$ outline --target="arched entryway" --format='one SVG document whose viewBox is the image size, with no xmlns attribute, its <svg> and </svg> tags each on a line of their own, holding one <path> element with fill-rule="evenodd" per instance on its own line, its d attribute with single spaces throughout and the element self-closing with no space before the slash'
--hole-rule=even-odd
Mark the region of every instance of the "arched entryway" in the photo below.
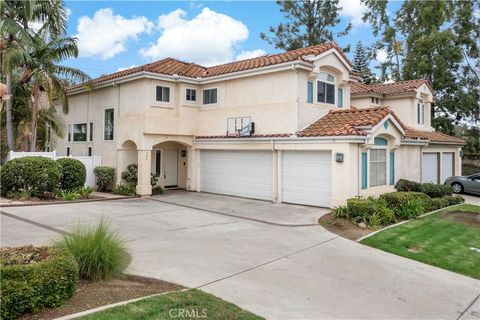
<svg viewBox="0 0 480 320">
<path fill-rule="evenodd" d="M 188 153 L 189 146 L 179 142 L 173 141 L 167 141 L 154 145 L 152 148 L 151 173 L 155 175 L 158 185 L 165 188 L 180 188 L 184 189 L 187 188 L 188 171 L 189 151 Z"/>
</svg>

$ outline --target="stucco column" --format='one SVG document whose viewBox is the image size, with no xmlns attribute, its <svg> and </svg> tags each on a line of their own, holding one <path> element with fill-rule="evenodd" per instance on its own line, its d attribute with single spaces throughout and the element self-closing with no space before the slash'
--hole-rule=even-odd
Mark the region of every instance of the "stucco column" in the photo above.
<svg viewBox="0 0 480 320">
<path fill-rule="evenodd" d="M 187 175 L 186 190 L 189 191 L 196 191 L 197 181 L 196 182 L 197 168 L 197 154 L 195 149 L 191 147 L 187 148 Z"/>
<path fill-rule="evenodd" d="M 151 180 L 150 182 L 151 174 L 151 158 L 152 150 L 150 149 L 144 150 L 146 149 L 138 149 L 138 179 L 136 189 L 137 194 L 143 197 L 147 197 L 151 195 L 152 191 Z"/>
<path fill-rule="evenodd" d="M 117 149 L 117 157 L 116 176 L 116 185 L 120 184 L 122 179 L 121 177 L 121 173 L 124 167 L 124 163 L 125 151 L 124 149 Z"/>
</svg>

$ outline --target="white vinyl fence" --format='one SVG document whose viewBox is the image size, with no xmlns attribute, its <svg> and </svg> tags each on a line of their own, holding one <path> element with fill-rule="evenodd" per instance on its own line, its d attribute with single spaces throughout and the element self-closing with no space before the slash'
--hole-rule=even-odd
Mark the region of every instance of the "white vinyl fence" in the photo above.
<svg viewBox="0 0 480 320">
<path fill-rule="evenodd" d="M 24 157 L 29 156 L 40 156 L 50 158 L 54 160 L 61 158 L 72 158 L 76 159 L 80 161 L 85 165 L 86 169 L 86 179 L 85 186 L 95 187 L 95 175 L 94 171 L 95 167 L 100 166 L 101 164 L 101 157 L 99 156 L 57 156 L 55 151 L 51 152 L 18 152 L 10 151 L 7 158 L 7 161 L 12 159 Z"/>
</svg>

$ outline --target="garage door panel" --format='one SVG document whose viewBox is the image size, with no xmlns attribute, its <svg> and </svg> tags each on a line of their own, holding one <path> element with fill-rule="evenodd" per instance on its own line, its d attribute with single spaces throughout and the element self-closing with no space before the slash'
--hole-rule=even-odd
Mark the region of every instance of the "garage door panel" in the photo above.
<svg viewBox="0 0 480 320">
<path fill-rule="evenodd" d="M 200 162 L 200 187 L 201 191 L 224 194 L 260 199 L 271 200 L 272 196 L 272 153 L 260 151 L 237 151 L 215 150 L 202 150 Z"/>
<path fill-rule="evenodd" d="M 290 203 L 302 204 L 329 207 L 331 196 L 331 153 L 326 151 L 284 151 L 282 162 L 282 201 Z"/>
<path fill-rule="evenodd" d="M 454 175 L 453 171 L 454 159 L 454 153 L 447 152 L 449 153 L 442 153 L 442 178 L 443 182 L 449 177 L 453 176 Z"/>
<path fill-rule="evenodd" d="M 423 153 L 422 160 L 422 182 L 437 183 L 439 183 L 438 174 L 438 153 Z"/>
</svg>

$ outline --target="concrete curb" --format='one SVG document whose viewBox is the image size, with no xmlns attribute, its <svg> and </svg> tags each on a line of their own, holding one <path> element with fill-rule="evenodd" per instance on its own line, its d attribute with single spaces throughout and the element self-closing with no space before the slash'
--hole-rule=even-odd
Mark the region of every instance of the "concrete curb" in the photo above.
<svg viewBox="0 0 480 320">
<path fill-rule="evenodd" d="M 52 205 L 71 204 L 86 203 L 90 202 L 111 201 L 115 200 L 134 199 L 139 197 L 133 196 L 120 196 L 120 197 L 89 199 L 80 200 L 66 201 L 62 201 L 42 202 L 36 203 L 14 204 L 8 204 L 10 203 L 2 204 L 0 206 L 1 208 L 20 207 L 41 206 L 46 205 Z"/>
<path fill-rule="evenodd" d="M 57 320 L 66 320 L 75 319 L 95 313 L 101 311 L 113 308 L 118 306 L 122 306 L 131 303 L 150 298 L 171 293 L 174 292 L 181 292 L 185 291 L 190 290 L 189 288 L 185 288 L 185 289 L 170 291 L 165 292 L 137 298 L 106 305 L 91 309 L 86 310 L 76 313 L 69 315 L 64 316 L 57 318 L 54 319 Z"/>
<path fill-rule="evenodd" d="M 356 242 L 360 242 L 365 239 L 385 230 L 404 224 L 413 221 L 424 217 L 438 212 L 446 209 L 453 208 L 458 206 L 463 205 L 463 203 L 461 204 L 454 205 L 452 206 L 446 207 L 433 211 L 423 214 L 414 219 L 407 220 L 396 223 L 375 231 L 356 240 Z"/>
</svg>

